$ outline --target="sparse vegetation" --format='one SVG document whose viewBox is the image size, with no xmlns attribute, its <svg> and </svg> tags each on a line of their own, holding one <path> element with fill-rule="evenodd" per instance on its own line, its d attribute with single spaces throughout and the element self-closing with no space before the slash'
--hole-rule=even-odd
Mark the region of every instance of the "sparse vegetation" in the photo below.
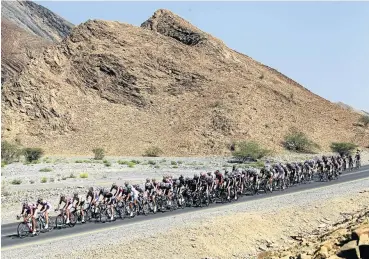
<svg viewBox="0 0 369 259">
<path fill-rule="evenodd" d="M 106 160 L 103 160 L 103 162 L 106 167 L 110 167 L 112 165 L 110 161 Z"/>
<path fill-rule="evenodd" d="M 40 164 L 40 160 L 35 160 L 29 163 L 33 164 Z"/>
<path fill-rule="evenodd" d="M 364 127 L 368 127 L 369 123 L 369 116 L 367 115 L 362 115 L 359 120 L 359 122 L 363 123 Z"/>
<path fill-rule="evenodd" d="M 70 178 L 76 178 L 76 177 L 72 172 L 69 177 Z"/>
<path fill-rule="evenodd" d="M 4 167 L 6 167 L 4 166 L 8 164 L 4 161 L 2 161 L 1 164 L 2 169 Z"/>
<path fill-rule="evenodd" d="M 182 163 L 183 165 L 183 161 L 177 161 L 177 164 L 181 165 Z"/>
<path fill-rule="evenodd" d="M 163 152 L 160 148 L 156 147 L 151 147 L 149 148 L 145 151 L 144 156 L 149 157 L 156 157 L 160 156 Z"/>
<path fill-rule="evenodd" d="M 148 162 L 149 165 L 156 165 L 156 161 L 150 160 Z"/>
<path fill-rule="evenodd" d="M 34 184 L 36 182 L 33 180 L 28 181 L 31 183 L 29 184 Z"/>
<path fill-rule="evenodd" d="M 13 179 L 11 182 L 11 184 L 15 185 L 19 185 L 23 182 L 22 181 L 21 179 Z"/>
<path fill-rule="evenodd" d="M 171 165 L 177 165 L 177 162 L 175 161 L 171 161 Z"/>
<path fill-rule="evenodd" d="M 41 148 L 26 148 L 22 150 L 25 157 L 26 161 L 31 162 L 37 161 L 41 158 L 44 153 L 43 149 Z"/>
<path fill-rule="evenodd" d="M 331 144 L 330 147 L 331 148 L 333 152 L 337 152 L 338 153 L 342 156 L 343 155 L 348 155 L 353 152 L 354 149 L 357 148 L 357 145 L 352 143 L 339 142 L 335 142 Z"/>
<path fill-rule="evenodd" d="M 179 166 L 175 165 L 171 168 L 177 169 L 178 167 Z"/>
<path fill-rule="evenodd" d="M 47 157 L 43 159 L 43 162 L 46 163 L 51 163 L 52 162 L 50 158 L 48 157 Z"/>
<path fill-rule="evenodd" d="M 83 172 L 82 174 L 81 172 L 79 176 L 81 176 L 79 177 L 83 179 L 88 178 L 88 173 L 86 172 Z"/>
<path fill-rule="evenodd" d="M 83 160 L 76 160 L 75 163 L 83 163 Z"/>
<path fill-rule="evenodd" d="M 161 167 L 159 165 L 155 165 L 154 167 L 155 169 L 159 169 Z"/>
<path fill-rule="evenodd" d="M 22 149 L 16 144 L 12 144 L 6 141 L 2 141 L 1 144 L 1 158 L 2 162 L 9 164 L 16 161 L 19 161 L 19 159 L 22 153 Z"/>
<path fill-rule="evenodd" d="M 43 168 L 38 171 L 40 172 L 50 172 L 53 170 L 50 168 Z"/>
<path fill-rule="evenodd" d="M 66 177 L 62 177 L 61 180 L 66 180 L 68 178 Z"/>
<path fill-rule="evenodd" d="M 121 165 L 124 165 L 130 163 L 128 161 L 122 160 L 118 160 L 117 163 Z"/>
<path fill-rule="evenodd" d="M 96 148 L 91 151 L 94 153 L 94 159 L 97 160 L 102 160 L 104 158 L 105 154 L 105 150 L 102 148 Z"/>
<path fill-rule="evenodd" d="M 311 152 L 315 149 L 320 147 L 319 146 L 307 137 L 305 133 L 298 131 L 294 128 L 290 133 L 285 136 L 283 144 L 285 148 L 292 151 L 301 152 Z"/>
<path fill-rule="evenodd" d="M 141 162 L 138 160 L 131 160 L 132 163 L 136 164 L 140 164 Z"/>
<path fill-rule="evenodd" d="M 261 158 L 271 153 L 270 152 L 270 151 L 261 147 L 257 142 L 251 141 L 245 141 L 237 143 L 235 151 L 232 153 L 234 157 L 244 162 L 245 161 L 250 159 L 252 160 L 256 160 Z"/>
<path fill-rule="evenodd" d="M 50 178 L 50 182 L 55 182 L 55 180 L 52 176 L 52 178 Z"/>
<path fill-rule="evenodd" d="M 42 177 L 41 179 L 41 183 L 46 183 L 47 181 L 47 177 Z"/>
<path fill-rule="evenodd" d="M 127 163 L 129 164 L 127 164 L 129 168 L 133 168 L 136 164 L 131 161 L 129 162 Z"/>
</svg>

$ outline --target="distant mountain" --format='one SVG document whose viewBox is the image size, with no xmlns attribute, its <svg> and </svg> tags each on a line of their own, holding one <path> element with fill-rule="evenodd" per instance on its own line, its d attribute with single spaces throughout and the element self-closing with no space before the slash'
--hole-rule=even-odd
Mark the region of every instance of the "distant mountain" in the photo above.
<svg viewBox="0 0 369 259">
<path fill-rule="evenodd" d="M 67 21 L 61 17 L 46 8 L 31 1 L 2 1 L 1 3 L 2 7 L 1 16 L 14 23 L 32 34 L 39 36 L 43 38 L 51 41 L 58 42 L 65 38 L 70 32 L 73 26 L 73 24 Z"/>
<path fill-rule="evenodd" d="M 30 62 L 34 58 L 42 52 L 45 47 L 59 42 L 69 34 L 73 25 L 47 9 L 39 5 L 29 1 L 1 1 L 2 8 L 1 35 L 2 42 L 1 55 L 1 70 L 2 74 L 1 79 L 2 83 L 10 79 L 16 78 L 19 74 Z"/>
</svg>

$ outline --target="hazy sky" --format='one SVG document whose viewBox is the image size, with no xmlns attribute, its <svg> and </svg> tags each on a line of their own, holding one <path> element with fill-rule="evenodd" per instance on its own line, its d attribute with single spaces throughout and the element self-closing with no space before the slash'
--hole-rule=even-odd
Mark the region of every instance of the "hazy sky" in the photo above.
<svg viewBox="0 0 369 259">
<path fill-rule="evenodd" d="M 182 17 L 202 30 L 211 34 L 225 42 L 228 46 L 278 70 L 301 84 L 313 92 L 334 102 L 341 101 L 358 109 L 369 111 L 369 2 L 194 2 L 38 2 L 44 6 L 55 12 L 76 25 L 91 19 L 115 20 L 139 26 L 143 22 L 153 14 L 155 10 L 162 8 L 168 9 Z"/>
</svg>

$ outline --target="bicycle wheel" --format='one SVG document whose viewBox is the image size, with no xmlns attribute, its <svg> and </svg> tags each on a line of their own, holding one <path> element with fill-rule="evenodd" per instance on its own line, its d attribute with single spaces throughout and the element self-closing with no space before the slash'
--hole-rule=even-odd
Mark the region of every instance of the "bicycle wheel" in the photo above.
<svg viewBox="0 0 369 259">
<path fill-rule="evenodd" d="M 29 228 L 26 223 L 22 222 L 18 225 L 17 231 L 19 238 L 23 238 L 29 235 L 30 231 Z"/>
<path fill-rule="evenodd" d="M 75 211 L 74 213 L 70 213 L 70 221 L 69 225 L 70 227 L 74 227 L 76 223 L 76 218 L 77 216 Z"/>
<path fill-rule="evenodd" d="M 55 222 L 50 216 L 48 222 L 48 227 L 47 231 L 50 231 L 54 229 Z"/>
<path fill-rule="evenodd" d="M 56 218 L 55 223 L 55 227 L 60 229 L 61 228 L 63 227 L 64 223 L 64 217 L 62 215 L 58 215 Z"/>
<path fill-rule="evenodd" d="M 149 206 L 147 202 L 146 201 L 143 205 L 142 210 L 144 215 L 147 216 L 149 212 Z"/>
<path fill-rule="evenodd" d="M 36 234 L 39 235 L 41 231 L 41 229 L 45 228 L 44 227 L 39 220 L 36 220 L 36 227 L 35 225 Z"/>
<path fill-rule="evenodd" d="M 100 213 L 99 218 L 100 222 L 105 223 L 107 220 L 107 215 L 106 210 L 101 210 Z"/>
<path fill-rule="evenodd" d="M 91 208 L 84 210 L 84 214 L 85 214 L 86 221 L 91 221 L 92 219 L 92 212 Z"/>
</svg>

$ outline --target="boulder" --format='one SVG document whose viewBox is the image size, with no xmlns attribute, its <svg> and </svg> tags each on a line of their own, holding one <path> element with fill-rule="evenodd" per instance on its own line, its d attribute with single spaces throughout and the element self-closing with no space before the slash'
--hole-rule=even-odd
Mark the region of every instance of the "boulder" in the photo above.
<svg viewBox="0 0 369 259">
<path fill-rule="evenodd" d="M 365 234 L 369 235 L 369 226 L 368 224 L 364 224 L 366 225 L 363 225 L 356 229 L 352 232 L 352 238 L 358 240 L 359 240 L 360 236 Z"/>
<path fill-rule="evenodd" d="M 359 242 L 358 244 L 361 257 L 361 259 L 369 259 L 369 235 L 367 234 L 362 234 L 360 237 Z"/>
<path fill-rule="evenodd" d="M 352 240 L 341 247 L 337 255 L 344 258 L 349 259 L 360 259 L 360 253 L 358 250 L 357 242 L 356 240 Z"/>
<path fill-rule="evenodd" d="M 314 259 L 325 259 L 329 257 L 329 255 L 327 247 L 323 246 L 315 253 Z"/>
<path fill-rule="evenodd" d="M 305 254 L 301 254 L 297 257 L 300 259 L 312 259 L 312 256 Z"/>
</svg>

